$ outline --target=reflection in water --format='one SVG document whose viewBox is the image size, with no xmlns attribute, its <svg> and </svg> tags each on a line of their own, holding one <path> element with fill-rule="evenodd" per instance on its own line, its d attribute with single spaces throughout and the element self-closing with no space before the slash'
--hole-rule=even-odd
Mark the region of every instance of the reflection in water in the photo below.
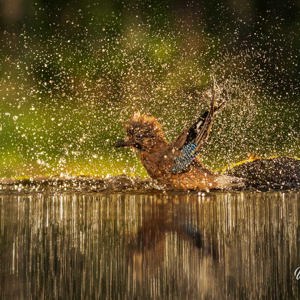
<svg viewBox="0 0 300 300">
<path fill-rule="evenodd" d="M 0 195 L 0 298 L 7 299 L 49 299 L 53 298 L 68 299 L 78 298 L 87 299 L 132 299 L 136 298 L 173 299 L 188 298 L 192 299 L 273 298 L 290 299 L 300 297 L 299 283 L 294 279 L 293 272 L 300 263 L 300 228 L 299 223 L 300 211 L 299 192 L 281 193 L 214 193 L 203 196 L 195 194 L 158 194 L 154 195 L 104 194 L 62 194 Z"/>
</svg>

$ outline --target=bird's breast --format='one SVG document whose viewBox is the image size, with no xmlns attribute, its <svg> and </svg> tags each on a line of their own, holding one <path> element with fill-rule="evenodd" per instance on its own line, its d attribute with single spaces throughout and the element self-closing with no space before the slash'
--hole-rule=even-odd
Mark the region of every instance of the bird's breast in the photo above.
<svg viewBox="0 0 300 300">
<path fill-rule="evenodd" d="M 167 176 L 170 171 L 173 164 L 174 159 L 172 156 L 165 153 L 150 153 L 144 152 L 146 153 L 141 153 L 140 157 L 143 164 L 148 173 L 152 178 L 159 179 L 160 177 L 164 177 Z"/>
</svg>

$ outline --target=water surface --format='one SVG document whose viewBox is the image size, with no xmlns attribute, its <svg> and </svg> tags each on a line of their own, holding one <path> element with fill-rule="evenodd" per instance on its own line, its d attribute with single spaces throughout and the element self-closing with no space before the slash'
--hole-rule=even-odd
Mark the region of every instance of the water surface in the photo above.
<svg viewBox="0 0 300 300">
<path fill-rule="evenodd" d="M 8 193 L 0 195 L 0 277 L 1 281 L 0 299 L 188 299 L 257 299 L 261 298 L 296 299 L 300 297 L 300 282 L 295 279 L 293 272 L 300 263 L 300 192 L 242 192 L 201 194 L 187 193 L 174 194 L 170 193 L 141 194 L 119 193 L 42 193 L 22 194 Z"/>
</svg>

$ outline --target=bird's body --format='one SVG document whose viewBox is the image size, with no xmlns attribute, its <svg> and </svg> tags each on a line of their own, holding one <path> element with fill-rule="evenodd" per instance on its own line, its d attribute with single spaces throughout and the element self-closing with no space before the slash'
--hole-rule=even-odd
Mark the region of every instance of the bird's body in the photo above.
<svg viewBox="0 0 300 300">
<path fill-rule="evenodd" d="M 205 167 L 197 158 L 200 149 L 208 138 L 211 129 L 213 117 L 216 111 L 219 110 L 220 106 L 216 108 L 212 100 L 210 111 L 205 112 L 190 128 L 184 130 L 175 141 L 168 143 L 164 136 L 163 130 L 156 118 L 146 115 L 135 114 L 126 126 L 127 134 L 126 139 L 118 142 L 116 146 L 130 146 L 135 149 L 143 165 L 151 178 L 155 180 L 160 184 L 170 189 L 192 190 L 224 189 L 243 184 L 239 178 L 223 175 L 215 174 Z"/>
<path fill-rule="evenodd" d="M 138 155 L 149 176 L 154 179 L 160 184 L 172 189 L 191 190 L 199 190 L 222 189 L 231 187 L 233 185 L 241 182 L 234 177 L 215 174 L 201 164 L 199 160 L 195 159 L 185 172 L 173 172 L 174 168 L 174 163 L 180 154 L 173 148 L 171 144 L 166 144 L 154 147 L 153 151 L 140 151 Z"/>
<path fill-rule="evenodd" d="M 189 190 L 193 189 L 206 190 L 221 187 L 217 178 L 212 172 L 205 168 L 197 160 L 192 164 L 187 171 L 178 173 L 172 171 L 175 161 L 179 154 L 170 144 L 165 143 L 165 144 L 155 146 L 152 151 L 139 151 L 138 155 L 143 165 L 147 171 L 150 177 L 154 179 L 159 183 L 169 188 Z"/>
</svg>

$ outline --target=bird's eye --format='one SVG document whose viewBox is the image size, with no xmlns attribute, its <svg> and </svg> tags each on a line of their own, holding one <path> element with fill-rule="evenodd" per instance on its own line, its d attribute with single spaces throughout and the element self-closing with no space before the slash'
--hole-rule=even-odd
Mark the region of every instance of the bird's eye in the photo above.
<svg viewBox="0 0 300 300">
<path fill-rule="evenodd" d="M 138 133 L 135 135 L 137 139 L 142 139 L 143 138 L 143 134 L 142 133 Z"/>
</svg>

